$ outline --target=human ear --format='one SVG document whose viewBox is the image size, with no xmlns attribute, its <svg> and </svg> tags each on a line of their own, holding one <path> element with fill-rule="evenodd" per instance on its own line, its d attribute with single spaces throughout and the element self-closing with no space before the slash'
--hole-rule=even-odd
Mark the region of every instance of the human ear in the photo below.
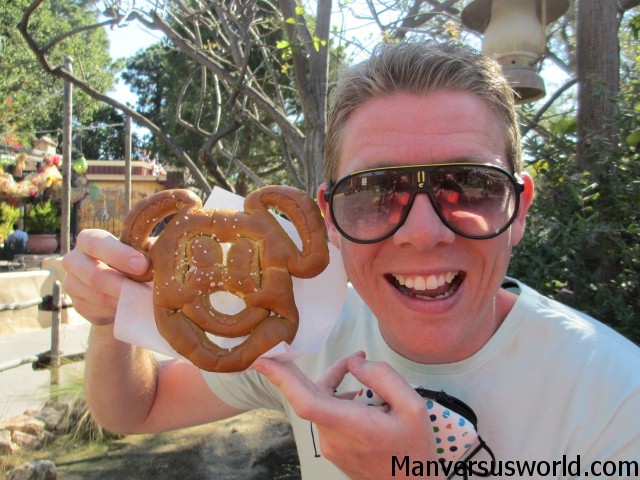
<svg viewBox="0 0 640 480">
<path fill-rule="evenodd" d="M 534 185 L 532 177 L 528 173 L 522 172 L 520 176 L 524 182 L 524 190 L 520 195 L 520 202 L 517 215 L 512 225 L 511 230 L 512 245 L 515 246 L 520 242 L 524 234 L 526 223 L 526 216 L 534 198 Z"/>
<path fill-rule="evenodd" d="M 335 246 L 339 249 L 339 240 L 340 234 L 335 227 L 331 218 L 330 212 L 329 205 L 324 196 L 325 192 L 329 187 L 326 182 L 321 184 L 318 190 L 318 204 L 322 212 L 325 223 L 327 229 L 329 241 Z"/>
</svg>

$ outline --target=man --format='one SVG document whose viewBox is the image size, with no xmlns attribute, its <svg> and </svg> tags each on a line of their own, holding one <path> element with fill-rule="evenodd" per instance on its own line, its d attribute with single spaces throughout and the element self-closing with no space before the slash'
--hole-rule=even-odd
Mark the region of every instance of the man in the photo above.
<svg viewBox="0 0 640 480">
<path fill-rule="evenodd" d="M 22 221 L 18 221 L 13 226 L 13 231 L 7 238 L 4 245 L 5 257 L 10 260 L 16 255 L 27 253 L 28 234 L 23 229 Z"/>
<path fill-rule="evenodd" d="M 459 474 L 490 473 L 492 466 L 496 475 L 570 477 L 599 465 L 629 465 L 640 460 L 640 430 L 634 417 L 640 406 L 640 354 L 637 347 L 598 322 L 538 295 L 523 284 L 505 279 L 511 251 L 524 235 L 526 213 L 533 199 L 533 179 L 521 171 L 520 142 L 512 95 L 495 63 L 460 46 L 406 43 L 379 49 L 368 62 L 348 70 L 336 88 L 328 125 L 325 182 L 319 189 L 319 204 L 324 213 L 331 243 L 339 247 L 352 288 L 337 325 L 321 351 L 285 364 L 261 358 L 243 375 L 204 374 L 180 361 L 157 364 L 149 352 L 113 339 L 113 320 L 123 277 L 118 271 L 140 273 L 148 267 L 144 258 L 103 231 L 81 232 L 76 250 L 64 259 L 69 274 L 65 286 L 77 309 L 93 323 L 86 368 L 87 398 L 96 418 L 108 428 L 123 432 L 153 432 L 211 421 L 259 406 L 285 410 L 294 430 L 304 478 L 423 478 L 437 473 L 426 468 L 443 440 L 434 434 L 427 407 L 413 386 L 445 391 L 467 403 L 477 413 L 479 433 L 496 457 L 493 465 L 484 451 L 469 461 L 482 462 Z M 362 384 L 373 390 L 386 403 L 371 407 L 351 399 Z M 615 472 L 618 479 L 634 473 Z M 533 468 L 527 475 L 514 469 Z"/>
</svg>

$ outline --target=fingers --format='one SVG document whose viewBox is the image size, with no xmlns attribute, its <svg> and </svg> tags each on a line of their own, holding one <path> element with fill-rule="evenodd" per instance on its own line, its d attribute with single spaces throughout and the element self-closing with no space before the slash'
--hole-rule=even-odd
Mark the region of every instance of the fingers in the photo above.
<svg viewBox="0 0 640 480">
<path fill-rule="evenodd" d="M 296 405 L 300 406 L 307 400 L 322 393 L 318 387 L 303 373 L 299 369 L 296 365 L 291 362 L 281 363 L 275 360 L 264 358 L 258 358 L 251 367 L 266 377 L 275 386 L 280 389 L 296 410 Z M 307 417 L 299 415 L 303 418 Z"/>
<path fill-rule="evenodd" d="M 324 391 L 331 392 L 335 392 L 340 384 L 341 384 L 345 376 L 349 371 L 348 365 L 352 358 L 353 357 L 357 357 L 363 359 L 365 358 L 365 352 L 359 351 L 352 355 L 342 358 L 333 364 L 315 384 Z"/>
<path fill-rule="evenodd" d="M 316 383 L 312 382 L 292 363 L 281 364 L 274 360 L 260 359 L 254 363 L 254 368 L 265 376 L 280 389 L 298 416 L 313 423 L 318 433 L 317 439 L 321 454 L 351 478 L 370 478 L 370 476 L 362 477 L 362 472 L 376 472 L 375 478 L 388 471 L 390 459 L 396 456 L 433 458 L 430 452 L 435 452 L 435 443 L 427 409 L 421 398 L 405 380 L 386 363 L 366 361 L 363 353 L 359 352 L 335 362 Z M 348 373 L 373 390 L 388 403 L 379 407 L 372 407 L 351 398 L 352 391 L 337 396 L 334 391 Z"/>
<path fill-rule="evenodd" d="M 407 408 L 408 405 L 413 405 L 415 409 L 421 413 L 424 409 L 424 405 L 420 397 L 404 378 L 393 369 L 386 362 L 376 362 L 368 361 L 360 356 L 349 357 L 348 366 L 349 371 L 364 385 L 370 388 L 389 405 L 392 410 L 394 405 L 402 405 L 402 409 L 396 409 L 396 413 L 412 417 L 415 413 L 412 408 Z"/>
<path fill-rule="evenodd" d="M 362 352 L 339 360 L 328 369 L 321 379 L 314 383 L 291 362 L 281 363 L 274 360 L 263 358 L 258 359 L 253 365 L 254 369 L 268 378 L 271 383 L 278 387 L 300 417 L 331 428 L 342 423 L 341 418 L 349 416 L 349 408 L 359 408 L 351 400 L 352 394 L 347 395 L 348 401 L 346 402 L 335 394 L 336 389 L 348 371 L 348 366 L 349 359 L 355 356 L 364 356 Z"/>
<path fill-rule="evenodd" d="M 414 416 L 416 412 L 423 413 L 424 403 L 420 397 L 404 378 L 384 362 L 376 362 L 366 361 L 364 352 L 357 352 L 334 363 L 317 382 L 313 382 L 292 363 L 281 363 L 268 359 L 258 359 L 254 364 L 254 368 L 265 376 L 277 387 L 281 390 L 299 416 L 320 423 L 324 413 L 335 415 L 337 409 L 347 412 L 356 403 L 337 404 L 343 400 L 352 400 L 356 392 L 345 392 L 336 395 L 336 390 L 349 372 L 362 384 L 373 390 L 385 403 L 384 408 L 380 407 L 381 411 L 393 410 L 394 405 L 398 406 L 395 413 L 409 417 Z"/>
<path fill-rule="evenodd" d="M 388 466 L 387 460 L 396 455 L 411 453 L 416 457 L 435 451 L 435 443 L 429 423 L 428 413 L 423 401 L 408 383 L 386 363 L 366 361 L 363 353 L 359 352 L 335 362 L 316 383 L 312 382 L 292 363 L 281 363 L 268 359 L 259 359 L 254 364 L 254 368 L 265 376 L 280 389 L 298 416 L 313 423 L 318 433 L 318 444 L 322 455 L 351 477 L 355 478 L 365 471 L 383 472 Z M 349 372 L 360 382 L 376 391 L 388 404 L 378 407 L 373 407 L 352 399 L 353 391 L 338 395 L 334 391 Z"/>
<path fill-rule="evenodd" d="M 124 276 L 101 262 L 84 255 L 79 255 L 75 253 L 72 258 L 65 257 L 65 267 L 67 271 L 63 286 L 66 293 L 72 297 L 74 308 L 82 315 L 93 323 L 101 324 L 110 323 L 115 316 Z"/>
<path fill-rule="evenodd" d="M 146 271 L 148 264 L 144 256 L 130 247 L 120 243 L 115 237 L 106 231 L 98 230 L 83 230 L 78 237 L 76 248 L 63 258 L 63 265 L 67 273 L 64 283 L 64 289 L 72 298 L 74 307 L 81 315 L 94 324 L 102 325 L 112 323 L 114 319 L 120 294 L 125 277 L 120 271 L 131 273 L 138 273 Z"/>
<path fill-rule="evenodd" d="M 110 233 L 102 230 L 82 230 L 78 236 L 76 249 L 83 253 L 87 256 L 101 261 L 122 272 L 135 275 L 145 273 L 148 268 L 148 263 L 145 257 L 141 253 L 129 246 L 122 243 Z"/>
</svg>

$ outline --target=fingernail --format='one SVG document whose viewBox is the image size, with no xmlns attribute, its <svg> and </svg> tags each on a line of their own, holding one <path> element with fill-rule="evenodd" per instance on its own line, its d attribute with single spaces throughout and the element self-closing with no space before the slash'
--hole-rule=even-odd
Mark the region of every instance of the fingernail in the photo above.
<svg viewBox="0 0 640 480">
<path fill-rule="evenodd" d="M 128 261 L 128 266 L 132 273 L 138 273 L 142 274 L 147 270 L 148 266 L 147 260 L 144 257 L 137 256 L 131 257 Z"/>
<path fill-rule="evenodd" d="M 365 361 L 361 356 L 355 355 L 349 359 L 349 364 L 351 369 L 355 369 L 361 367 Z"/>
</svg>

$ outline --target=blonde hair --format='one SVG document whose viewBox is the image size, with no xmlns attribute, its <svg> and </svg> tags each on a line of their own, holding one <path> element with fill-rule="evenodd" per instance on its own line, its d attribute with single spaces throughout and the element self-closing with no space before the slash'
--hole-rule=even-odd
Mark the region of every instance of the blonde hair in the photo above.
<svg viewBox="0 0 640 480">
<path fill-rule="evenodd" d="M 458 44 L 415 42 L 380 45 L 367 61 L 344 70 L 332 93 L 332 106 L 329 112 L 324 152 L 324 176 L 327 181 L 336 180 L 345 126 L 351 113 L 368 100 L 400 92 L 423 95 L 439 90 L 465 91 L 477 95 L 490 106 L 503 130 L 506 148 L 506 157 L 514 172 L 521 172 L 521 141 L 515 108 L 513 91 L 503 76 L 499 64 L 472 49 Z"/>
</svg>

